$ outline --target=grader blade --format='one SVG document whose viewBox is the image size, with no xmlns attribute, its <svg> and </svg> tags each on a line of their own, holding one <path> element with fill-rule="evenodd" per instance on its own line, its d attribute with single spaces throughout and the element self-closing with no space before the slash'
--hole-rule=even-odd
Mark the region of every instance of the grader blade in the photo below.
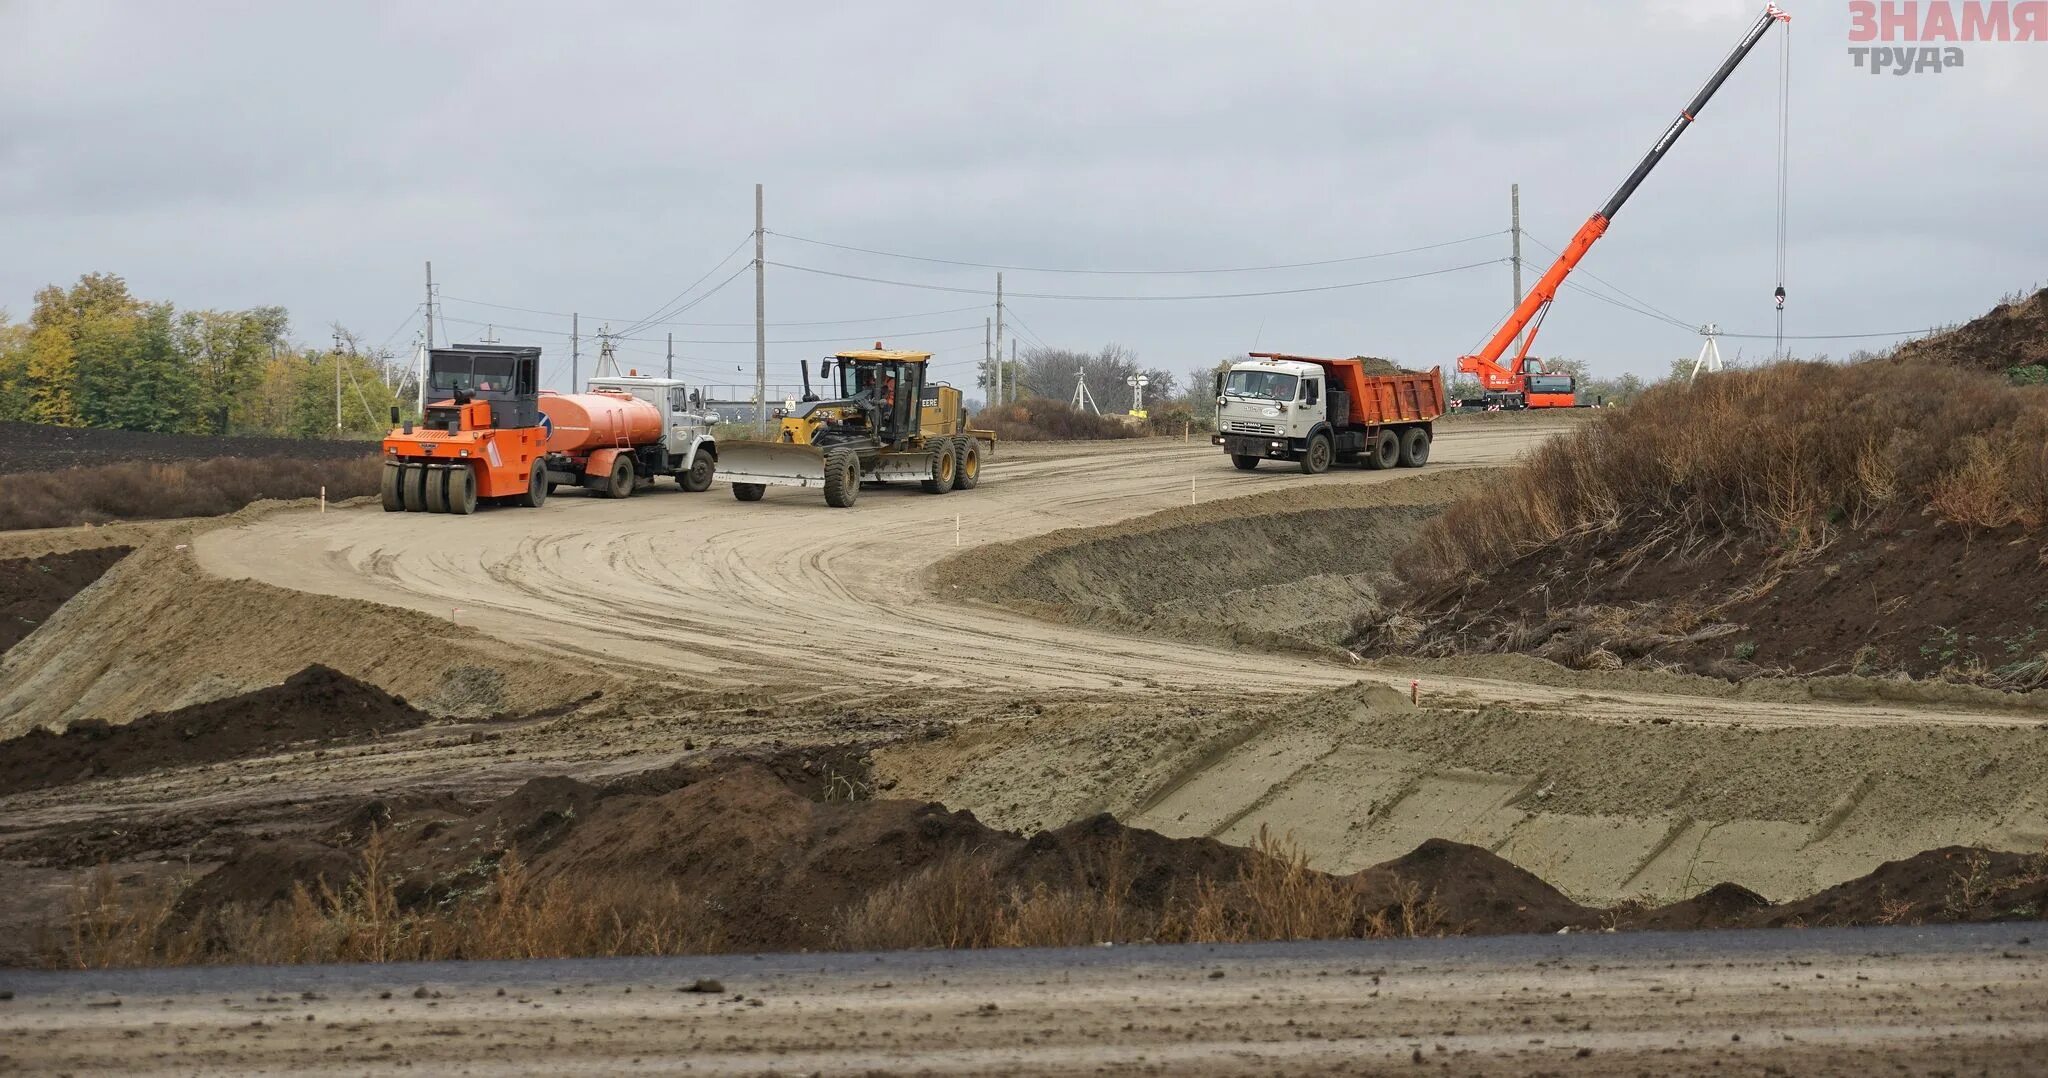
<svg viewBox="0 0 2048 1078">
<path fill-rule="evenodd" d="M 718 446 L 717 478 L 730 483 L 804 487 L 824 486 L 825 481 L 824 454 L 814 446 L 761 440 L 721 441 Z"/>
</svg>

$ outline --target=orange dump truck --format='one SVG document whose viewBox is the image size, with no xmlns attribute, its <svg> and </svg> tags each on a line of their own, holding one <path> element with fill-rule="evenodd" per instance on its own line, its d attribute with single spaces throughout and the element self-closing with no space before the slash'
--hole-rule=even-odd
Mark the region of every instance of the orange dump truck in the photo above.
<svg viewBox="0 0 2048 1078">
<path fill-rule="evenodd" d="M 1254 353 L 1217 376 L 1218 430 L 1211 442 L 1223 448 L 1239 470 L 1253 470 L 1265 459 L 1294 461 L 1305 474 L 1320 474 L 1335 464 L 1360 465 L 1372 469 L 1422 466 L 1429 458 L 1434 422 L 1446 411 L 1441 371 L 1377 373 L 1378 361 Z"/>
</svg>

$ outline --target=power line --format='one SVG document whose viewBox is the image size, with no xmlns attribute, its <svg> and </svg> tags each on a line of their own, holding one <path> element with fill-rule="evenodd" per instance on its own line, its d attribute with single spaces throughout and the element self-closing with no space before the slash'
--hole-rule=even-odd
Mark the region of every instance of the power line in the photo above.
<svg viewBox="0 0 2048 1078">
<path fill-rule="evenodd" d="M 755 237 L 750 231 L 746 236 L 706 272 L 676 295 L 656 309 L 655 313 L 627 326 L 626 332 L 635 332 L 660 319 L 681 313 L 687 306 L 675 311 L 669 311 L 670 307 L 681 301 L 686 295 L 712 276 L 720 269 L 750 241 Z M 708 293 L 689 305 L 694 306 L 713 293 Z"/>
<path fill-rule="evenodd" d="M 1041 267 L 983 263 L 932 257 L 853 246 L 783 233 L 771 233 L 781 238 L 824 247 L 884 257 L 969 268 L 1007 271 L 1081 275 L 1152 276 L 1223 274 L 1310 268 L 1358 262 L 1432 250 L 1493 238 L 1506 233 L 1504 229 L 1485 234 L 1403 249 L 1329 259 L 1285 264 L 1197 269 L 1100 269 Z"/>
<path fill-rule="evenodd" d="M 1006 293 L 1009 298 L 1109 302 L 1158 302 L 1255 298 L 1328 292 L 1437 276 L 1502 263 L 1506 259 L 1495 258 L 1463 265 L 1369 280 L 1327 285 L 1233 293 L 1165 295 L 1087 295 L 1017 292 Z M 771 261 L 767 265 L 830 277 L 903 287 L 960 294 L 994 296 L 993 290 L 891 280 Z"/>
<path fill-rule="evenodd" d="M 1695 328 L 1701 323 L 1682 320 L 1633 295 L 1584 268 L 1577 268 L 1574 272 L 1579 275 L 1593 280 L 1635 303 L 1647 311 L 1651 312 L 1665 320 L 1691 328 Z M 1561 252 L 1525 230 L 1523 235 L 1555 257 L 1562 257 Z M 1568 278 L 1566 283 L 1579 287 Z"/>
<path fill-rule="evenodd" d="M 977 305 L 883 316 L 828 320 L 768 322 L 770 328 L 792 328 L 839 325 L 864 325 L 984 310 L 983 305 Z M 565 318 L 570 317 L 571 312 L 532 308 L 458 297 L 442 295 L 443 300 L 503 310 Z M 664 321 L 654 325 L 700 328 L 752 328 L 755 322 L 710 322 Z M 593 315 L 599 322 L 626 322 L 626 319 Z"/>
<path fill-rule="evenodd" d="M 898 331 L 880 334 L 885 337 L 907 337 L 930 336 L 963 332 L 981 327 L 959 326 Z M 488 323 L 444 316 L 442 320 L 457 322 L 472 326 L 489 325 L 521 332 L 545 333 L 555 336 L 568 336 L 562 332 L 497 323 Z M 840 343 L 855 338 L 847 335 L 819 338 L 787 339 L 770 339 L 766 343 L 779 345 Z M 691 339 L 677 338 L 675 343 L 697 345 L 753 345 L 754 339 Z M 666 343 L 666 338 L 642 337 L 619 334 L 606 334 L 612 341 L 632 341 L 646 343 Z"/>
</svg>

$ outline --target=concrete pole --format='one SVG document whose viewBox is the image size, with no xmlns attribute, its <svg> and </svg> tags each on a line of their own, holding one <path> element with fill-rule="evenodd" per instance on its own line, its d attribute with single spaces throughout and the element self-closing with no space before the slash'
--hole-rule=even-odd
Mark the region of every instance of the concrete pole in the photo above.
<svg viewBox="0 0 2048 1078">
<path fill-rule="evenodd" d="M 572 371 L 568 392 L 573 394 L 578 392 L 578 382 L 580 371 L 580 323 L 578 314 L 572 311 Z"/>
<path fill-rule="evenodd" d="M 674 370 L 673 334 L 672 331 L 667 334 L 667 359 L 666 378 L 673 380 Z"/>
<path fill-rule="evenodd" d="M 763 185 L 757 183 L 755 187 L 756 226 L 755 231 L 756 325 L 756 364 L 755 395 L 757 403 L 757 425 L 765 432 L 768 421 L 768 407 L 765 394 L 766 374 L 765 309 L 765 275 Z"/>
<path fill-rule="evenodd" d="M 994 353 L 997 360 L 1000 374 L 1000 363 L 1003 352 L 1003 275 L 999 271 L 996 276 L 996 305 L 994 325 Z M 1001 400 L 1000 390 L 1004 381 L 998 376 L 997 385 L 999 392 L 997 399 Z"/>
<path fill-rule="evenodd" d="M 1523 297 L 1522 276 L 1521 235 L 1519 200 L 1519 184 L 1511 184 L 1511 222 L 1513 269 L 1513 299 L 1509 309 L 1512 310 L 1520 304 Z"/>
</svg>

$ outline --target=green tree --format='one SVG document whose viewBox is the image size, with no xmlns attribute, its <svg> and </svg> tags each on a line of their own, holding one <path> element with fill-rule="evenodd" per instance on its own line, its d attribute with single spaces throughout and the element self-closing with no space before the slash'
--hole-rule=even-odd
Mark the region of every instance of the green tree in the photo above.
<svg viewBox="0 0 2048 1078">
<path fill-rule="evenodd" d="M 132 314 L 96 314 L 87 317 L 79 327 L 74 353 L 79 417 L 87 426 L 170 433 L 192 431 L 197 417 L 197 381 L 173 339 L 174 308 L 169 303 L 157 303 Z"/>
<path fill-rule="evenodd" d="M 129 293 L 124 279 L 112 274 L 86 274 L 69 290 L 52 285 L 39 291 L 31 318 L 27 360 L 25 364 L 27 415 L 34 422 L 67 426 L 83 426 L 96 407 L 85 396 L 79 361 L 80 345 L 90 326 L 98 348 L 103 350 L 117 323 L 139 317 L 142 306 Z"/>
<path fill-rule="evenodd" d="M 266 365 L 283 344 L 289 318 L 283 308 L 271 306 L 237 312 L 189 311 L 177 317 L 174 338 L 179 352 L 195 377 L 203 429 L 219 435 L 256 425 L 253 417 L 261 410 L 256 398 L 264 381 Z"/>
<path fill-rule="evenodd" d="M 29 419 L 27 370 L 29 329 L 26 325 L 14 324 L 5 310 L 0 308 L 0 420 L 23 421 Z"/>
</svg>

